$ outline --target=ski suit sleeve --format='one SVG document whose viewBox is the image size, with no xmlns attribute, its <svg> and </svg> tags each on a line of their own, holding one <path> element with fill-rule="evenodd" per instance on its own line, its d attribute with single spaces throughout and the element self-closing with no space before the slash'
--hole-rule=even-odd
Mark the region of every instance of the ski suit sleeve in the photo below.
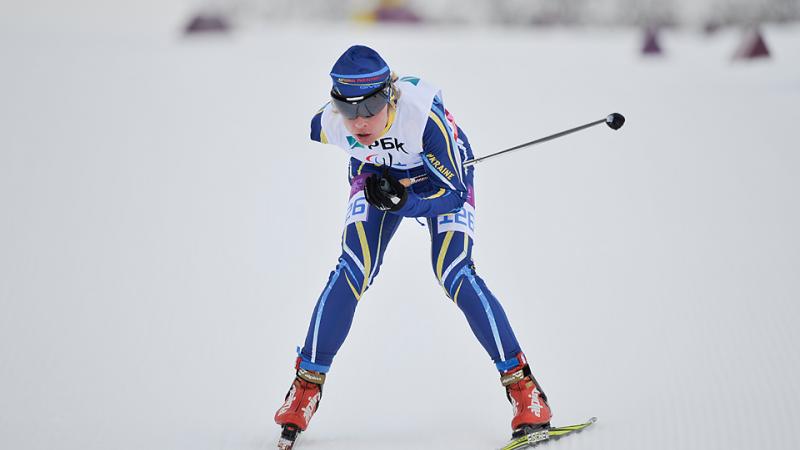
<svg viewBox="0 0 800 450">
<path fill-rule="evenodd" d="M 322 143 L 328 143 L 327 137 L 322 129 L 322 115 L 324 110 L 323 106 L 313 117 L 311 121 L 310 128 L 310 136 L 311 140 Z"/>
<path fill-rule="evenodd" d="M 433 192 L 423 195 L 418 194 L 409 187 L 407 201 L 395 214 L 410 217 L 432 217 L 456 211 L 461 208 L 467 197 L 467 188 L 464 183 L 465 175 L 459 148 L 456 142 L 454 131 L 454 124 L 447 120 L 445 107 L 437 95 L 433 102 L 423 135 L 423 148 L 422 157 L 426 175 L 434 188 Z"/>
</svg>

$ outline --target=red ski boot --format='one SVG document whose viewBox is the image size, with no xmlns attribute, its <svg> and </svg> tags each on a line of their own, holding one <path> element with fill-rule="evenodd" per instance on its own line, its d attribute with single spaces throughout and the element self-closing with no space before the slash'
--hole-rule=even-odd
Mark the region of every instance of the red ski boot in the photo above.
<svg viewBox="0 0 800 450">
<path fill-rule="evenodd" d="M 523 354 L 521 352 L 517 357 L 521 364 L 503 373 L 501 377 L 501 382 L 506 388 L 507 396 L 514 409 L 514 417 L 512 421 L 513 437 L 518 437 L 540 429 L 549 428 L 552 415 L 547 402 L 547 397 L 542 391 L 532 374 Z"/>
<path fill-rule="evenodd" d="M 275 422 L 283 427 L 281 439 L 278 444 L 278 449 L 291 449 L 297 436 L 308 427 L 309 422 L 318 408 L 322 393 L 322 386 L 325 380 L 325 374 L 318 372 L 298 368 L 296 377 L 286 396 L 284 403 L 275 414 Z"/>
</svg>

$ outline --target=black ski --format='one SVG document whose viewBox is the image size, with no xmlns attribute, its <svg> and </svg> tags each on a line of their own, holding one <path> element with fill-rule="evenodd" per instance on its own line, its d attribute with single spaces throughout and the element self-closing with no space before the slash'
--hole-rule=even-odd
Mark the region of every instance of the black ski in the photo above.
<svg viewBox="0 0 800 450">
<path fill-rule="evenodd" d="M 282 429 L 281 436 L 276 447 L 280 450 L 291 450 L 293 447 L 296 440 L 299 435 L 301 430 L 297 427 L 291 424 L 285 424 Z"/>
</svg>

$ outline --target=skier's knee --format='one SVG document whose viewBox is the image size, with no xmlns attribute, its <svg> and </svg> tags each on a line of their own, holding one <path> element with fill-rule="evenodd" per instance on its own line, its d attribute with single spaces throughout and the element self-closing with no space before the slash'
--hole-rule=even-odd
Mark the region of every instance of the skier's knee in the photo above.
<svg viewBox="0 0 800 450">
<path fill-rule="evenodd" d="M 471 261 L 464 261 L 464 262 L 441 272 L 440 273 L 434 265 L 434 272 L 436 273 L 437 279 L 449 298 L 455 301 L 458 295 L 463 287 L 464 283 L 468 281 L 469 275 L 474 273 L 471 267 Z"/>
<path fill-rule="evenodd" d="M 372 259 L 368 254 L 366 258 L 344 249 L 339 259 L 339 265 L 343 265 L 348 276 L 348 280 L 352 282 L 358 289 L 362 293 L 371 285 L 378 274 L 382 263 L 382 258 L 378 256 L 378 260 Z"/>
<path fill-rule="evenodd" d="M 348 258 L 347 259 L 344 255 L 338 259 L 338 263 L 334 272 L 339 272 L 339 276 L 343 277 L 356 295 L 358 298 L 365 291 L 367 286 L 364 282 L 365 278 L 363 271 Z"/>
</svg>

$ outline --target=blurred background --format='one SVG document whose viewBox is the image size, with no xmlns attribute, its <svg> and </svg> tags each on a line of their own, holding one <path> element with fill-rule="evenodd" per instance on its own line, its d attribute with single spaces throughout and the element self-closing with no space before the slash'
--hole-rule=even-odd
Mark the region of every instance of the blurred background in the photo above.
<svg viewBox="0 0 800 450">
<path fill-rule="evenodd" d="M 107 1 L 2 0 L 0 15 L 0 448 L 17 450 L 60 449 L 273 449 L 280 430 L 271 421 L 292 380 L 295 348 L 303 342 L 311 311 L 338 256 L 349 189 L 344 151 L 308 141 L 310 116 L 328 100 L 330 66 L 350 44 L 366 44 L 378 50 L 398 74 L 420 76 L 443 89 L 445 103 L 469 137 L 476 155 L 483 155 L 619 112 L 628 118 L 619 132 L 598 126 L 476 167 L 477 236 L 474 254 L 479 273 L 501 301 L 561 425 L 599 416 L 594 429 L 555 444 L 560 449 L 798 449 L 800 308 L 800 162 L 797 127 L 800 98 L 800 0 L 498 0 L 358 1 L 174 0 Z M 392 240 L 379 276 L 359 305 L 355 323 L 326 383 L 324 401 L 297 449 L 499 449 L 510 434 L 511 411 L 493 365 L 430 271 L 428 231 L 407 219 Z"/>
<path fill-rule="evenodd" d="M 301 20 L 316 19 L 331 21 L 383 21 L 513 25 L 525 26 L 586 25 L 618 26 L 623 25 L 698 26 L 711 25 L 751 25 L 766 22 L 790 22 L 798 19 L 798 6 L 795 0 L 709 0 L 698 1 L 676 0 L 657 1 L 635 0 L 605 0 L 595 1 L 577 0 L 555 1 L 546 0 L 532 1 L 508 0 L 493 1 L 483 0 L 460 1 L 372 0 L 353 0 L 341 2 L 327 2 L 320 0 L 306 2 L 234 0 L 205 1 L 205 8 L 243 19 Z"/>
<path fill-rule="evenodd" d="M 67 3 L 53 0 L 33 0 L 24 2 L 4 1 L 2 21 L 6 26 L 33 27 L 82 27 L 104 25 L 110 28 L 124 28 L 126 24 L 153 29 L 186 26 L 202 18 L 219 20 L 221 28 L 238 30 L 278 23 L 300 23 L 312 21 L 335 23 L 356 23 L 391 22 L 425 24 L 456 24 L 464 26 L 492 25 L 501 27 L 512 26 L 523 28 L 557 26 L 580 27 L 652 27 L 699 29 L 712 32 L 724 27 L 752 27 L 764 24 L 783 24 L 797 21 L 800 16 L 800 6 L 798 0 L 594 0 L 531 0 L 463 0 L 348 0 L 340 1 L 310 0 L 299 2 L 288 0 L 180 0 L 128 2 L 91 0 L 79 0 Z"/>
</svg>

